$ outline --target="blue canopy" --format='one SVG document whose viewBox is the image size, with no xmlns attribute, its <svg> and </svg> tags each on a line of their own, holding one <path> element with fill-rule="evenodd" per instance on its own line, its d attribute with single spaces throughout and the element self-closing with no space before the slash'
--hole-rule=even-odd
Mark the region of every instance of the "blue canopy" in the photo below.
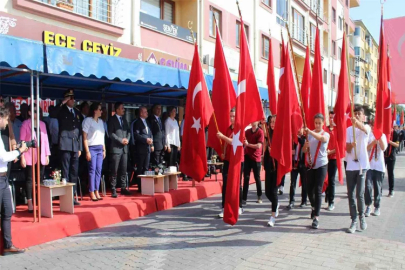
<svg viewBox="0 0 405 270">
<path fill-rule="evenodd" d="M 0 66 L 14 68 L 23 67 L 40 72 L 41 96 L 52 98 L 61 98 L 62 92 L 69 88 L 74 88 L 78 99 L 115 101 L 119 100 L 130 103 L 160 103 L 164 105 L 179 105 L 181 101 L 187 94 L 190 72 L 178 69 L 132 60 L 75 50 L 49 45 L 43 45 L 42 43 L 8 36 L 0 35 Z M 9 87 L 1 87 L 2 94 L 28 96 L 30 84 L 30 74 L 12 71 L 7 71 L 2 73 L 0 83 Z M 208 89 L 212 90 L 213 75 L 205 75 Z M 267 88 L 259 88 L 262 99 L 267 97 Z M 237 89 L 237 83 L 233 81 L 235 89 Z"/>
</svg>

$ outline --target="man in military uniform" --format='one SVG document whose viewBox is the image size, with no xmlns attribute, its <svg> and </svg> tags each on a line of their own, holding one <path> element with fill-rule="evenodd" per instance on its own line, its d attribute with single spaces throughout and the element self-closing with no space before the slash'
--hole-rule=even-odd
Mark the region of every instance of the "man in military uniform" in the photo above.
<svg viewBox="0 0 405 270">
<path fill-rule="evenodd" d="M 77 185 L 79 161 L 79 157 L 81 156 L 82 146 L 82 127 L 80 111 L 73 107 L 75 102 L 73 89 L 67 90 L 64 95 L 64 99 L 57 109 L 57 117 L 59 125 L 59 147 L 62 170 L 62 176 L 68 182 L 76 184 L 74 187 L 74 192 L 76 191 Z M 73 205 L 80 205 L 80 203 L 75 200 Z"/>
</svg>

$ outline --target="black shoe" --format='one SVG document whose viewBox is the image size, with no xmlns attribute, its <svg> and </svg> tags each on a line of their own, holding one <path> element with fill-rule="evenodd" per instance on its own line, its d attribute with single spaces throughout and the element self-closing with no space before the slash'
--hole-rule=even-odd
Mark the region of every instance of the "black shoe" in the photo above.
<svg viewBox="0 0 405 270">
<path fill-rule="evenodd" d="M 121 189 L 121 195 L 130 195 L 132 194 L 128 191 L 130 190 L 125 189 Z"/>
<path fill-rule="evenodd" d="M 81 204 L 77 201 L 75 199 L 74 204 L 74 206 L 80 206 Z"/>
<path fill-rule="evenodd" d="M 20 254 L 25 252 L 25 249 L 20 249 L 14 246 L 9 247 L 11 248 L 5 249 L 4 250 L 3 256 L 16 254 Z"/>
<path fill-rule="evenodd" d="M 313 219 L 314 219 L 315 215 L 315 210 L 313 210 L 312 209 L 310 218 Z"/>
<path fill-rule="evenodd" d="M 318 229 L 319 227 L 319 221 L 318 220 L 314 218 L 312 224 L 312 228 L 314 229 Z"/>
<path fill-rule="evenodd" d="M 113 198 L 117 198 L 118 196 L 116 190 L 114 190 L 116 189 L 112 190 L 112 194 L 111 197 Z"/>
<path fill-rule="evenodd" d="M 308 204 L 306 202 L 301 202 L 300 206 L 298 207 L 303 208 Z"/>
<path fill-rule="evenodd" d="M 287 207 L 288 210 L 292 210 L 290 209 L 294 208 L 294 202 L 290 202 L 288 206 Z"/>
</svg>

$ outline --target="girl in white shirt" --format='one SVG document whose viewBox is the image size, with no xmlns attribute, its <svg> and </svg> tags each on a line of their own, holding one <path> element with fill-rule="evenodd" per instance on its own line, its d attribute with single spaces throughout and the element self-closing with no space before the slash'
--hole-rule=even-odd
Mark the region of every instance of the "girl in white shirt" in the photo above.
<svg viewBox="0 0 405 270">
<path fill-rule="evenodd" d="M 180 139 L 180 134 L 179 125 L 177 121 L 177 119 L 175 119 L 176 115 L 176 108 L 174 107 L 170 107 L 167 112 L 169 117 L 165 120 L 164 125 L 165 123 L 166 140 L 166 144 L 168 151 L 168 155 L 166 163 L 167 163 L 167 166 L 176 166 L 177 162 L 178 154 L 181 148 Z"/>
<path fill-rule="evenodd" d="M 86 152 L 86 158 L 88 162 L 89 174 L 89 189 L 91 200 L 94 201 L 102 200 L 98 192 L 100 184 L 103 160 L 106 155 L 104 139 L 105 137 L 105 132 L 104 123 L 101 119 L 102 111 L 100 103 L 93 103 L 90 108 L 90 117 L 85 118 L 82 125 L 83 133 L 83 140 L 84 148 Z"/>
</svg>

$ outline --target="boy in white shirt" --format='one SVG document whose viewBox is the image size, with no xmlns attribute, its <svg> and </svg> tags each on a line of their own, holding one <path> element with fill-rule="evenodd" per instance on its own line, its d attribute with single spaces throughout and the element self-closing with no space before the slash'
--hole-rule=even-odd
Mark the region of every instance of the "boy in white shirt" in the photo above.
<svg viewBox="0 0 405 270">
<path fill-rule="evenodd" d="M 379 140 L 376 140 L 373 133 L 370 134 L 369 143 L 367 149 L 369 153 L 370 170 L 367 171 L 366 179 L 365 200 L 366 208 L 365 215 L 366 217 L 370 216 L 371 211 L 372 197 L 372 190 L 374 187 L 374 209 L 373 216 L 380 216 L 380 205 L 382 186 L 385 171 L 384 152 L 388 145 L 387 140 L 384 133 Z M 370 121 L 370 126 L 374 126 L 374 120 Z"/>
<path fill-rule="evenodd" d="M 369 125 L 364 124 L 364 109 L 360 106 L 356 106 L 354 110 L 354 117 L 352 117 L 352 127 L 347 128 L 346 143 L 346 159 L 347 163 L 346 170 L 346 177 L 350 214 L 352 222 L 347 231 L 349 233 L 355 233 L 357 226 L 357 218 L 359 215 L 361 230 L 366 230 L 367 226 L 364 215 L 365 211 L 365 203 L 364 199 L 365 187 L 365 178 L 367 171 L 370 167 L 367 149 L 370 133 L 371 135 L 371 129 Z M 357 205 L 355 198 L 355 193 L 356 191 Z M 355 129 L 354 134 L 353 133 L 353 128 Z"/>
</svg>

